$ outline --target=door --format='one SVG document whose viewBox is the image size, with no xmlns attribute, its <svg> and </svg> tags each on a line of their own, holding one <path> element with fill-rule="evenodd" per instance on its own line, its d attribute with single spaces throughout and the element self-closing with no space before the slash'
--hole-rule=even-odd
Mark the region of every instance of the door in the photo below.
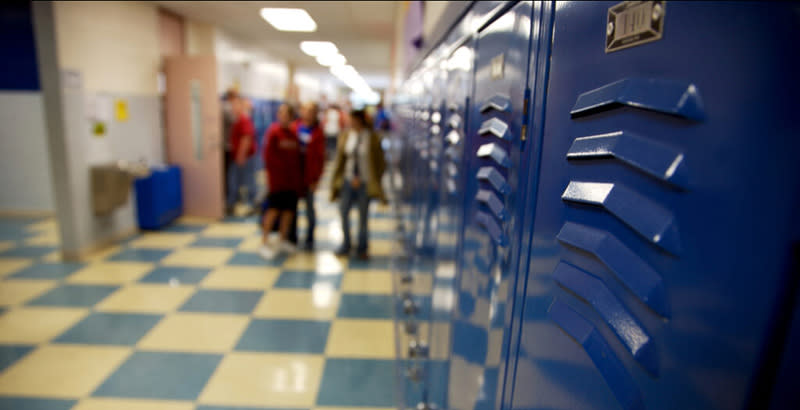
<svg viewBox="0 0 800 410">
<path fill-rule="evenodd" d="M 216 73 L 216 59 L 212 56 L 175 56 L 166 58 L 165 63 L 166 83 L 166 134 L 167 156 L 169 163 L 181 166 L 182 178 L 184 215 L 203 217 L 219 218 L 223 216 L 222 154 L 221 121 L 220 103 L 217 96 Z"/>
</svg>

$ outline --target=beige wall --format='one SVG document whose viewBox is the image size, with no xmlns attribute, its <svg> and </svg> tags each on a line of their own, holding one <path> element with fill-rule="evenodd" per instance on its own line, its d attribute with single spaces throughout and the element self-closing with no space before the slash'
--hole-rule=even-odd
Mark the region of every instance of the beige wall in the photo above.
<svg viewBox="0 0 800 410">
<path fill-rule="evenodd" d="M 215 27 L 210 24 L 196 22 L 185 20 L 184 24 L 185 30 L 185 40 L 186 42 L 185 51 L 187 55 L 215 55 Z"/>
<path fill-rule="evenodd" d="M 425 42 L 427 43 L 434 40 L 430 38 L 436 27 L 440 22 L 439 20 L 450 2 L 448 1 L 425 1 L 423 11 L 423 36 Z"/>
<path fill-rule="evenodd" d="M 60 68 L 80 71 L 82 75 L 84 88 L 90 92 L 104 92 L 157 95 L 157 76 L 160 60 L 160 47 L 158 39 L 158 12 L 155 4 L 135 1 L 118 1 L 100 2 L 71 1 L 67 2 L 54 2 L 58 59 Z"/>
</svg>

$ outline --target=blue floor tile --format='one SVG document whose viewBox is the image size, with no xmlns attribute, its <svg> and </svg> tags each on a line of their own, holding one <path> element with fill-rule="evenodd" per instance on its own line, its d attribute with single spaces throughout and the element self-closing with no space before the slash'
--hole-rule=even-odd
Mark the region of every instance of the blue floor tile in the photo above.
<svg viewBox="0 0 800 410">
<path fill-rule="evenodd" d="M 337 317 L 346 318 L 386 319 L 390 319 L 394 316 L 392 312 L 393 298 L 391 295 L 377 295 L 355 294 L 348 294 L 346 293 L 341 295 L 340 305 L 338 310 Z"/>
<path fill-rule="evenodd" d="M 173 279 L 183 284 L 196 284 L 203 280 L 211 271 L 211 269 L 203 268 L 199 268 L 163 266 L 159 266 L 142 278 L 141 277 L 140 282 L 151 283 L 170 283 Z"/>
<path fill-rule="evenodd" d="M 87 307 L 91 307 L 115 291 L 119 287 L 113 286 L 101 286 L 89 285 L 85 286 L 79 285 L 65 285 L 56 288 L 28 303 L 30 305 L 64 306 Z"/>
<path fill-rule="evenodd" d="M 27 279 L 52 279 L 59 280 L 73 273 L 84 266 L 84 264 L 76 263 L 39 263 L 25 268 L 8 277 Z"/>
<path fill-rule="evenodd" d="M 108 260 L 115 261 L 123 261 L 146 262 L 158 262 L 170 253 L 172 250 L 128 248 L 114 255 Z"/>
<path fill-rule="evenodd" d="M 94 392 L 92 396 L 139 398 L 174 400 L 195 400 L 199 395 L 221 359 L 222 355 L 214 354 L 165 353 L 158 352 L 136 352 L 118 369 Z"/>
<path fill-rule="evenodd" d="M 65 343 L 92 344 L 125 345 L 135 345 L 151 328 L 157 324 L 162 317 L 161 315 L 145 314 L 93 313 L 57 338 L 56 342 Z"/>
<path fill-rule="evenodd" d="M 368 260 L 364 261 L 354 258 L 350 258 L 348 266 L 349 269 L 358 269 L 381 270 L 386 270 L 390 269 L 391 258 L 387 256 L 371 256 Z"/>
<path fill-rule="evenodd" d="M 182 311 L 205 312 L 226 313 L 238 313 L 247 314 L 251 313 L 263 295 L 263 291 L 242 291 L 220 290 L 213 290 L 201 289 L 194 294 L 180 309 Z"/>
<path fill-rule="evenodd" d="M 282 265 L 286 259 L 286 255 L 278 255 L 273 260 L 267 261 L 263 259 L 255 252 L 237 252 L 227 263 L 227 265 L 252 266 L 265 266 L 278 267 Z"/>
<path fill-rule="evenodd" d="M 357 406 L 388 407 L 395 405 L 395 362 L 390 360 L 338 359 L 328 358 L 326 362 L 316 403 L 321 406 L 332 406 L 353 407 Z"/>
<path fill-rule="evenodd" d="M 208 247 L 219 247 L 236 248 L 243 240 L 243 238 L 221 238 L 201 237 L 196 240 L 191 246 Z"/>
<path fill-rule="evenodd" d="M 0 397 L 0 410 L 68 410 L 73 407 L 77 400 L 67 400 L 45 399 L 32 398 L 14 397 Z"/>
<path fill-rule="evenodd" d="M 19 359 L 24 356 L 29 352 L 34 349 L 35 346 L 13 345 L 0 345 L 0 373 Z"/>
<path fill-rule="evenodd" d="M 229 407 L 207 406 L 198 406 L 195 410 L 305 410 L 307 409 L 295 408 L 265 408 L 257 407 L 259 408 L 253 407 Z"/>
<path fill-rule="evenodd" d="M 338 289 L 341 281 L 342 275 L 319 275 L 312 271 L 302 271 L 284 270 L 275 283 L 274 288 L 294 288 L 311 289 L 315 283 L 322 283 L 329 284 Z"/>
<path fill-rule="evenodd" d="M 39 258 L 44 256 L 52 252 L 58 248 L 52 247 L 24 246 L 21 246 L 7 250 L 1 253 L 0 252 L 0 257 L 34 258 Z"/>
<path fill-rule="evenodd" d="M 239 341 L 236 350 L 245 351 L 308 353 L 323 353 L 325 349 L 330 323 L 318 321 L 284 320 L 253 320 L 248 327 Z"/>
<path fill-rule="evenodd" d="M 397 236 L 396 232 L 392 231 L 377 231 L 371 230 L 369 236 L 370 239 L 393 239 Z"/>
</svg>

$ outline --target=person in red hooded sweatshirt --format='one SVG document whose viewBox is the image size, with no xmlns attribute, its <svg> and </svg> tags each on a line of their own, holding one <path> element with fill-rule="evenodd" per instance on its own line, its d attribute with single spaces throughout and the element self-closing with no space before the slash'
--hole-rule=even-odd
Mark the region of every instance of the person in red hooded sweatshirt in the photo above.
<svg viewBox="0 0 800 410">
<path fill-rule="evenodd" d="M 306 215 L 308 222 L 308 227 L 304 243 L 305 249 L 312 250 L 314 243 L 314 231 L 316 223 L 314 204 L 314 194 L 318 186 L 323 170 L 325 158 L 325 137 L 319 124 L 318 116 L 319 112 L 317 104 L 313 102 L 307 102 L 300 107 L 300 118 L 294 122 L 293 129 L 298 137 L 300 145 L 303 174 L 303 187 L 300 192 L 300 198 L 306 203 Z M 296 235 L 296 215 L 292 228 L 294 232 L 289 233 Z"/>
<path fill-rule="evenodd" d="M 259 252 L 262 258 L 269 260 L 274 258 L 278 251 L 290 253 L 296 251 L 295 246 L 287 240 L 297 205 L 298 195 L 303 186 L 302 175 L 300 144 L 292 126 L 293 110 L 288 104 L 282 104 L 279 108 L 277 114 L 277 121 L 270 126 L 266 133 L 266 142 L 264 150 L 265 171 L 269 187 L 269 193 L 267 199 L 267 207 L 263 220 L 263 244 Z M 279 227 L 280 241 L 276 249 L 268 244 L 268 237 L 277 220 Z"/>
</svg>

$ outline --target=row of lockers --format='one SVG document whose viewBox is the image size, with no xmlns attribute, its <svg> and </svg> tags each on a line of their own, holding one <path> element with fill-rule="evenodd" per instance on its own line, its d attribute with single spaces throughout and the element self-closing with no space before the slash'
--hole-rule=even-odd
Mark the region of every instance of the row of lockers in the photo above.
<svg viewBox="0 0 800 410">
<path fill-rule="evenodd" d="M 799 408 L 796 377 L 800 339 L 798 199 L 800 195 L 800 127 L 798 120 L 800 8 L 792 3 L 617 2 L 474 2 L 444 39 L 412 72 L 392 104 L 399 126 L 391 141 L 401 248 L 395 258 L 398 340 L 398 407 L 462 409 L 686 409 Z"/>
</svg>

